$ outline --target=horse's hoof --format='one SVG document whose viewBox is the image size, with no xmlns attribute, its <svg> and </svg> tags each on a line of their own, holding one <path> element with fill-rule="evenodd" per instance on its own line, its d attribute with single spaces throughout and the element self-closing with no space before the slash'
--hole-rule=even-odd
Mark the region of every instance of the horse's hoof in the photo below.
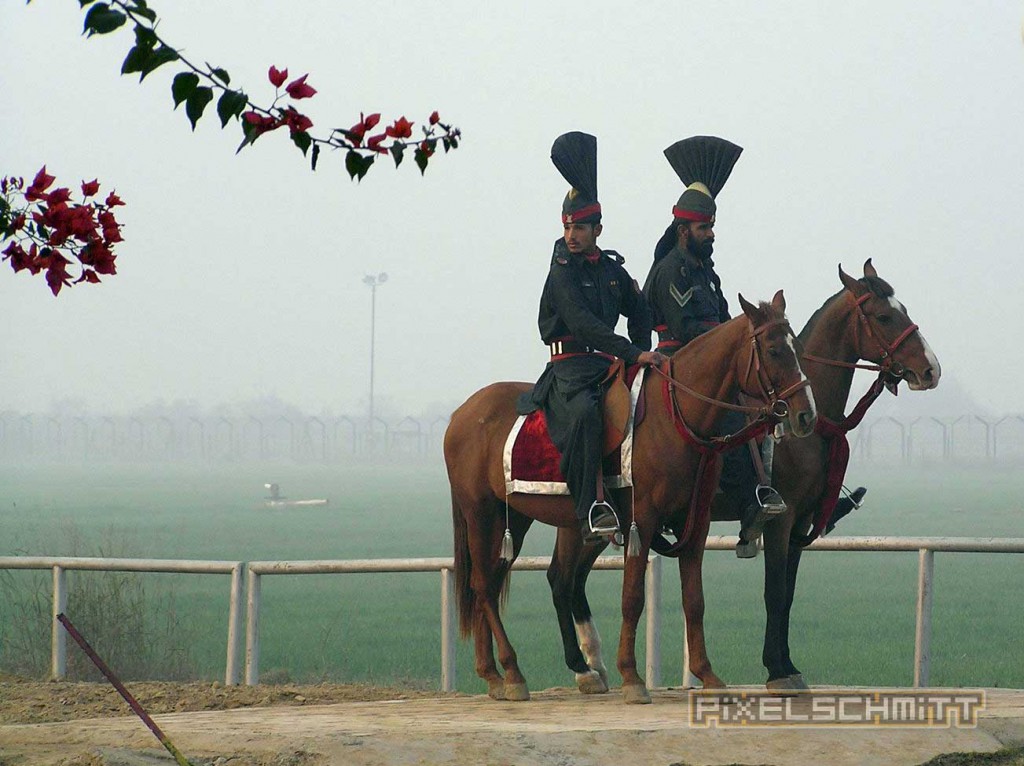
<svg viewBox="0 0 1024 766">
<path fill-rule="evenodd" d="M 800 693 L 801 689 L 794 682 L 789 675 L 778 679 L 770 680 L 766 683 L 767 690 L 774 695 L 779 696 L 794 696 Z"/>
<path fill-rule="evenodd" d="M 651 704 L 652 700 L 650 695 L 645 685 L 641 684 L 634 684 L 630 685 L 624 685 L 622 688 L 623 697 L 625 704 Z"/>
<path fill-rule="evenodd" d="M 530 699 L 530 695 L 526 683 L 510 683 L 506 682 L 504 686 L 504 699 L 507 701 L 526 701 Z"/>
<path fill-rule="evenodd" d="M 495 681 L 488 681 L 488 696 L 495 700 L 504 700 L 505 698 L 504 681 L 500 679 Z"/>
<path fill-rule="evenodd" d="M 723 689 L 727 688 L 727 684 L 718 677 L 713 675 L 706 679 L 702 680 L 702 689 L 708 690 L 713 689 Z"/>
<path fill-rule="evenodd" d="M 584 694 L 600 694 L 608 692 L 609 688 L 606 682 L 597 670 L 590 670 L 585 673 L 576 673 L 576 681 L 579 691 Z"/>
<path fill-rule="evenodd" d="M 793 684 L 793 688 L 802 691 L 809 691 L 810 687 L 805 681 L 801 673 L 796 673 L 788 675 L 789 681 Z"/>
</svg>

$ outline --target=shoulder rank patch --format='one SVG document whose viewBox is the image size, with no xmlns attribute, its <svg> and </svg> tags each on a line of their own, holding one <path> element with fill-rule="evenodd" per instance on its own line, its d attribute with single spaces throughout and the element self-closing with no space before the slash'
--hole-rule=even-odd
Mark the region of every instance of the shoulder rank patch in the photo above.
<svg viewBox="0 0 1024 766">
<path fill-rule="evenodd" d="M 569 262 L 567 258 L 563 256 L 556 256 L 555 260 L 559 265 L 566 266 Z"/>
<path fill-rule="evenodd" d="M 680 294 L 674 283 L 670 283 L 669 288 L 669 292 L 672 298 L 676 301 L 680 308 L 684 307 L 691 298 L 694 291 L 694 287 L 690 287 L 685 293 Z"/>
<path fill-rule="evenodd" d="M 625 260 L 623 256 L 616 251 L 612 250 L 602 250 L 603 253 L 614 261 L 619 264 L 623 264 Z"/>
</svg>

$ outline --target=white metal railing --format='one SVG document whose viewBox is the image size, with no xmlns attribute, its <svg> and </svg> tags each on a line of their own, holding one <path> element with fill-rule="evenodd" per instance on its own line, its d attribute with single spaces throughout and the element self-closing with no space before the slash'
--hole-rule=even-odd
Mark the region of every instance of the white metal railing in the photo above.
<svg viewBox="0 0 1024 766">
<path fill-rule="evenodd" d="M 67 608 L 66 571 L 75 570 L 168 573 L 231 574 L 225 678 L 225 685 L 238 684 L 240 666 L 238 660 L 244 562 L 231 561 L 100 558 L 78 557 L 0 557 L 0 570 L 13 569 L 53 570 L 51 640 L 51 678 L 57 680 L 66 677 L 66 633 L 55 617 Z"/>
<path fill-rule="evenodd" d="M 455 689 L 456 615 L 453 574 L 454 562 L 449 558 L 273 561 L 240 562 L 41 557 L 0 557 L 0 569 L 53 569 L 53 616 L 66 609 L 66 569 L 117 571 L 215 573 L 232 575 L 225 680 L 227 686 L 239 683 L 238 649 L 240 633 L 243 570 L 246 574 L 245 684 L 259 683 L 259 628 L 262 576 L 277 575 L 424 572 L 441 573 L 441 687 L 445 692 Z M 914 669 L 914 687 L 928 687 L 930 677 L 934 556 L 935 552 L 993 553 L 1024 553 L 1024 538 L 894 537 L 825 537 L 814 542 L 806 551 L 919 552 Z M 646 680 L 651 687 L 660 685 L 660 610 L 650 607 L 646 611 Z M 52 633 L 52 677 L 61 678 L 66 674 L 65 636 L 55 618 Z M 645 599 L 648 607 L 659 603 L 662 559 L 654 555 L 648 564 Z M 520 557 L 515 563 L 514 570 L 547 570 L 549 557 Z M 623 569 L 624 559 L 620 554 L 599 557 L 593 569 L 606 570 Z M 732 550 L 736 542 L 734 536 L 710 536 L 705 547 L 709 550 Z M 686 645 L 683 640 L 683 669 L 689 668 Z M 691 685 L 688 671 L 684 670 L 684 685 Z"/>
</svg>

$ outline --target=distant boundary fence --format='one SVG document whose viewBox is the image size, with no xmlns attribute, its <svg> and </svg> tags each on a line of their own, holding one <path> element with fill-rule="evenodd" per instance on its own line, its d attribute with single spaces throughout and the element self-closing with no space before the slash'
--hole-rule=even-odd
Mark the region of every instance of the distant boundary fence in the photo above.
<svg viewBox="0 0 1024 766">
<path fill-rule="evenodd" d="M 66 637 L 55 615 L 68 610 L 66 572 L 73 570 L 230 574 L 231 580 L 228 614 L 225 684 L 236 685 L 241 681 L 240 648 L 244 572 L 245 584 L 245 684 L 254 686 L 259 680 L 261 590 L 263 576 L 280 575 L 425 572 L 441 573 L 440 604 L 441 638 L 440 674 L 442 691 L 454 691 L 456 684 L 457 613 L 452 558 L 283 561 L 255 561 L 251 562 L 47 557 L 20 557 L 0 557 L 0 570 L 21 569 L 51 570 L 53 575 L 51 647 L 51 677 L 56 680 L 66 678 Z M 1024 553 L 1024 538 L 890 537 L 822 537 L 809 546 L 808 551 L 918 552 L 918 562 L 914 667 L 914 687 L 928 687 L 930 675 L 935 552 L 986 553 Z M 662 558 L 655 555 L 649 562 L 646 583 L 646 681 L 652 688 L 661 684 L 661 618 L 660 599 Z M 551 560 L 547 557 L 520 557 L 513 567 L 518 570 L 546 570 Z M 623 569 L 623 555 L 599 556 L 594 568 L 601 570 Z M 734 550 L 734 536 L 711 536 L 706 544 L 709 550 Z M 692 686 L 685 639 L 683 643 L 683 686 Z M 1006 620 L 1018 619 L 1020 615 L 1007 613 Z"/>
<path fill-rule="evenodd" d="M 404 417 L 391 419 L 325 415 L 212 415 L 200 416 L 136 415 L 122 416 L 25 414 L 0 412 L 0 462 L 159 462 L 172 461 L 210 463 L 257 462 L 340 463 L 357 456 L 437 457 L 449 419 L 442 416 L 431 418 Z M 988 416 L 965 414 L 953 417 L 868 417 L 850 436 L 853 457 L 862 463 L 994 462 L 1024 460 L 1024 415 Z"/>
</svg>

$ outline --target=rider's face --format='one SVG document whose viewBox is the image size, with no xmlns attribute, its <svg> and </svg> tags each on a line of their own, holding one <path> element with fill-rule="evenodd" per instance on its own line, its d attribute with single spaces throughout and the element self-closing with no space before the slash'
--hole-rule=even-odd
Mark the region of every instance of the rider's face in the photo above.
<svg viewBox="0 0 1024 766">
<path fill-rule="evenodd" d="M 596 248 L 596 239 L 600 235 L 602 228 L 601 224 L 575 223 L 565 223 L 564 228 L 564 240 L 569 251 L 573 253 L 590 253 Z"/>
<path fill-rule="evenodd" d="M 685 240 L 686 249 L 699 258 L 707 258 L 712 255 L 715 236 L 713 222 L 690 222 L 680 226 L 680 238 Z"/>
</svg>

